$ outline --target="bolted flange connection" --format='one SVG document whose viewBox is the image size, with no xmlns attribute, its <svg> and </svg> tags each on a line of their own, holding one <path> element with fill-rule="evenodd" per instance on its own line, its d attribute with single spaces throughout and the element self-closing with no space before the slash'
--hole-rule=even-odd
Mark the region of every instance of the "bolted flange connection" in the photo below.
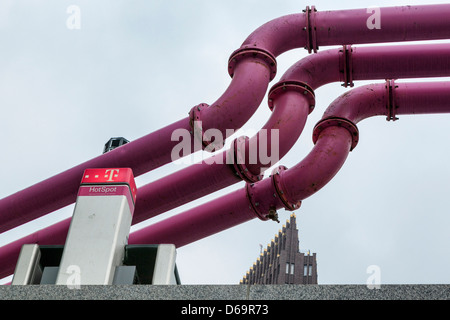
<svg viewBox="0 0 450 320">
<path fill-rule="evenodd" d="M 283 190 L 280 181 L 281 176 L 280 175 L 283 171 L 287 170 L 287 167 L 283 166 L 278 166 L 280 167 L 274 169 L 271 174 L 272 182 L 274 188 L 276 192 L 277 193 L 273 195 L 278 197 L 283 204 L 286 210 L 291 211 L 293 211 L 301 207 L 301 201 L 295 201 L 297 202 L 290 201 L 287 197 L 286 193 Z"/>
<path fill-rule="evenodd" d="M 352 137 L 352 143 L 350 151 L 354 149 L 358 143 L 359 139 L 359 131 L 357 127 L 354 123 L 347 119 L 338 117 L 329 117 L 322 120 L 318 122 L 314 128 L 313 133 L 313 143 L 315 144 L 319 138 L 320 134 L 324 129 L 329 127 L 334 126 L 342 127 L 348 130 Z"/>
<path fill-rule="evenodd" d="M 205 134 L 204 130 L 202 126 L 201 111 L 209 107 L 209 105 L 205 103 L 202 103 L 196 106 L 195 106 L 190 110 L 189 115 L 189 123 L 191 128 L 190 132 L 194 139 L 201 141 L 202 147 L 203 150 L 211 152 L 219 149 L 224 146 L 224 140 L 216 141 L 211 141 Z"/>
<path fill-rule="evenodd" d="M 263 178 L 263 174 L 256 175 L 251 172 L 247 169 L 245 158 L 246 142 L 250 139 L 246 136 L 242 136 L 235 139 L 232 143 L 231 147 L 228 151 L 227 156 L 227 163 L 233 166 L 236 175 L 240 177 L 244 181 L 251 183 L 259 181 Z"/>
<path fill-rule="evenodd" d="M 395 89 L 398 88 L 393 79 L 387 79 L 386 82 L 385 86 L 386 90 L 386 103 L 387 115 L 386 120 L 389 121 L 395 121 L 399 119 L 396 115 L 396 110 L 398 107 L 395 102 Z"/>
<path fill-rule="evenodd" d="M 271 180 L 266 179 L 258 183 L 246 183 L 246 193 L 250 203 L 250 207 L 255 213 L 260 220 L 268 220 L 270 219 L 279 222 L 278 218 L 277 209 L 280 205 L 280 201 L 284 208 L 289 211 L 293 211 L 301 207 L 301 201 L 291 201 L 287 198 L 287 194 L 283 190 L 280 179 L 281 179 L 281 172 L 288 169 L 284 166 L 280 166 L 274 170 L 271 175 Z M 273 196 L 268 197 L 265 191 L 267 188 L 267 183 L 272 184 Z"/>
<path fill-rule="evenodd" d="M 286 92 L 290 91 L 294 91 L 298 92 L 302 94 L 307 98 L 309 105 L 309 113 L 313 112 L 315 105 L 315 95 L 314 91 L 310 86 L 303 82 L 292 80 L 282 81 L 274 85 L 270 90 L 268 96 L 268 104 L 270 109 L 273 110 L 274 105 L 274 101 L 277 97 Z"/>
<path fill-rule="evenodd" d="M 259 48 L 255 47 L 251 47 L 245 46 L 245 47 L 238 49 L 232 53 L 229 59 L 228 64 L 228 72 L 231 77 L 233 77 L 235 68 L 238 63 L 244 59 L 249 58 L 257 58 L 263 61 L 267 64 L 270 69 L 270 81 L 276 76 L 277 68 L 277 63 L 275 58 L 269 51 Z"/>
<path fill-rule="evenodd" d="M 246 183 L 246 194 L 248 199 L 250 203 L 250 207 L 255 213 L 259 219 L 265 221 L 269 219 L 270 219 L 267 213 L 266 215 L 263 208 L 262 210 L 260 201 L 257 197 L 257 194 L 258 195 L 256 191 L 257 185 L 254 183 Z M 273 214 L 272 212 L 272 216 L 274 216 Z"/>
<path fill-rule="evenodd" d="M 311 52 L 317 53 L 319 47 L 317 43 L 316 26 L 316 19 L 315 15 L 317 11 L 316 7 L 311 5 L 311 9 L 308 5 L 305 10 L 301 10 L 305 13 L 305 17 L 306 25 L 303 29 L 306 33 L 306 44 L 305 49 L 308 50 L 308 53 L 313 53 Z"/>
<path fill-rule="evenodd" d="M 353 71 L 352 56 L 353 50 L 351 46 L 352 45 L 344 45 L 342 49 L 339 50 L 339 56 L 340 72 L 342 76 L 342 80 L 343 82 L 340 86 L 347 87 L 352 87 L 354 86 L 353 79 Z"/>
</svg>

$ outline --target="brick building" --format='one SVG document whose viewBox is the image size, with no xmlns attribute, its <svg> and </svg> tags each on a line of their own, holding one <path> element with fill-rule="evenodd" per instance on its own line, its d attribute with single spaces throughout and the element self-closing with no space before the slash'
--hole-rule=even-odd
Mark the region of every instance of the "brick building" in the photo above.
<svg viewBox="0 0 450 320">
<path fill-rule="evenodd" d="M 239 283 L 243 284 L 318 284 L 316 253 L 301 253 L 299 249 L 298 230 L 296 224 L 296 218 L 295 214 L 291 214 L 290 218 L 282 228 L 275 236 L 253 264 Z"/>
</svg>

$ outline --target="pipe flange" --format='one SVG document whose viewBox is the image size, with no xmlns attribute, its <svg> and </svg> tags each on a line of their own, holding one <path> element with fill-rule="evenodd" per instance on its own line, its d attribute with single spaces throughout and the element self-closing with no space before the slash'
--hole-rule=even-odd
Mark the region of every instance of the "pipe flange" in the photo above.
<svg viewBox="0 0 450 320">
<path fill-rule="evenodd" d="M 261 207 L 259 203 L 255 198 L 256 195 L 255 190 L 255 184 L 253 183 L 246 183 L 246 194 L 250 204 L 250 207 L 255 213 L 260 220 L 266 221 L 270 219 L 268 215 L 269 214 L 265 214 L 260 210 L 260 206 Z"/>
<path fill-rule="evenodd" d="M 309 53 L 314 52 L 316 54 L 319 48 L 317 44 L 315 13 L 318 11 L 315 7 L 316 6 L 311 6 L 311 9 L 308 5 L 305 10 L 302 11 L 305 13 L 305 19 L 306 25 L 303 29 L 306 33 L 306 40 L 305 49 L 307 49 Z"/>
<path fill-rule="evenodd" d="M 342 127 L 348 130 L 352 137 L 352 145 L 350 151 L 354 149 L 358 143 L 359 139 L 359 131 L 357 127 L 354 123 L 347 119 L 338 117 L 329 117 L 322 120 L 318 122 L 314 128 L 313 133 L 313 143 L 315 144 L 319 138 L 320 134 L 324 129 L 329 127 L 334 126 Z"/>
<path fill-rule="evenodd" d="M 339 50 L 340 56 L 341 56 L 340 63 L 340 71 L 343 75 L 342 83 L 341 86 L 346 87 L 352 87 L 354 86 L 353 79 L 352 58 L 353 48 L 349 45 L 344 45 L 342 49 Z"/>
<path fill-rule="evenodd" d="M 309 103 L 309 114 L 313 111 L 315 107 L 315 94 L 313 89 L 307 84 L 303 82 L 293 80 L 291 81 L 282 81 L 274 85 L 270 90 L 268 96 L 268 103 L 270 110 L 273 110 L 274 104 L 274 100 L 279 96 L 285 92 L 290 91 L 296 91 L 306 96 Z"/>
<path fill-rule="evenodd" d="M 271 175 L 273 185 L 275 190 L 276 190 L 276 194 L 283 204 L 286 210 L 291 211 L 297 210 L 301 205 L 301 201 L 292 202 L 287 198 L 286 194 L 282 189 L 280 178 L 281 171 L 282 172 L 288 169 L 284 166 L 278 166 L 280 167 L 274 169 Z"/>
<path fill-rule="evenodd" d="M 208 147 L 214 142 L 210 140 L 205 137 L 204 132 L 202 125 L 201 114 L 202 110 L 209 107 L 209 105 L 205 103 L 202 103 L 196 106 L 195 106 L 190 110 L 189 115 L 189 121 L 191 129 L 190 132 L 194 139 L 201 141 L 203 150 L 211 151 L 215 149 L 219 149 L 223 147 L 224 143 L 222 140 L 221 145 L 214 144 L 214 148 Z"/>
<path fill-rule="evenodd" d="M 247 168 L 245 158 L 246 141 L 250 139 L 246 136 L 242 136 L 237 138 L 233 141 L 232 145 L 228 152 L 227 157 L 227 163 L 231 163 L 233 167 L 236 174 L 238 176 L 243 180 L 247 182 L 252 183 L 262 180 L 263 176 L 262 174 L 256 175 L 254 174 Z"/>
<path fill-rule="evenodd" d="M 385 88 L 386 86 L 386 103 L 387 115 L 386 120 L 389 121 L 395 121 L 399 119 L 396 115 L 395 113 L 398 106 L 396 106 L 395 101 L 395 89 L 398 88 L 393 79 L 388 79 L 387 78 Z"/>
<path fill-rule="evenodd" d="M 277 63 L 275 58 L 270 52 L 260 48 L 252 47 L 243 47 L 233 52 L 228 62 L 228 71 L 230 76 L 233 77 L 235 68 L 238 63 L 242 60 L 249 57 L 258 58 L 262 60 L 269 66 L 270 70 L 270 81 L 276 76 L 277 70 Z"/>
</svg>

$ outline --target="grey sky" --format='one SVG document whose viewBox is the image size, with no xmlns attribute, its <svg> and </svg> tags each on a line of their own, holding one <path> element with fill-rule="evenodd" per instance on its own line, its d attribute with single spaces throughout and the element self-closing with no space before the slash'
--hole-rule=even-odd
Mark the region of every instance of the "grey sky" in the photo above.
<svg viewBox="0 0 450 320">
<path fill-rule="evenodd" d="M 250 33 L 264 23 L 283 15 L 299 12 L 308 5 L 315 5 L 319 11 L 379 6 L 446 3 L 442 1 L 380 1 L 363 4 L 359 1 L 317 1 L 313 2 L 285 1 L 276 4 L 272 1 L 110 1 L 2 0 L 0 4 L 0 131 L 2 138 L 0 157 L 0 199 L 101 154 L 103 145 L 111 136 L 124 136 L 131 141 L 185 117 L 192 106 L 203 102 L 212 104 L 224 91 L 231 80 L 227 72 L 227 59 Z M 450 173 L 448 166 L 450 133 L 447 129 L 449 115 L 428 115 L 423 116 L 402 116 L 397 122 L 388 122 L 382 117 L 365 120 L 359 124 L 360 142 L 336 177 L 315 195 L 305 200 L 300 209 L 296 211 L 301 250 L 317 252 L 319 284 L 366 283 L 368 265 L 380 266 L 382 283 L 449 283 L 450 253 L 448 180 Z M 183 284 L 236 284 L 259 255 L 259 244 L 266 245 L 291 213 L 280 210 L 281 223 L 263 222 L 257 219 L 178 249 L 177 264 Z M 336 83 L 316 89 L 316 108 L 309 118 L 305 129 L 297 144 L 280 163 L 292 168 L 312 149 L 312 129 L 330 102 L 347 90 Z M 0 246 L 71 215 L 73 207 L 69 207 L 0 235 Z M 243 186 L 241 183 L 176 209 L 136 226 L 133 230 L 180 212 Z M 278 57 L 278 74 L 269 87 L 296 61 L 307 55 L 306 49 L 297 49 Z M 262 105 L 243 129 L 256 131 L 263 125 L 271 114 L 264 100 Z M 77 5 L 81 11 L 81 30 L 69 30 L 66 26 L 68 5 Z M 168 165 L 135 179 L 140 186 L 183 167 Z M 359 86 L 370 82 L 355 82 Z"/>
</svg>

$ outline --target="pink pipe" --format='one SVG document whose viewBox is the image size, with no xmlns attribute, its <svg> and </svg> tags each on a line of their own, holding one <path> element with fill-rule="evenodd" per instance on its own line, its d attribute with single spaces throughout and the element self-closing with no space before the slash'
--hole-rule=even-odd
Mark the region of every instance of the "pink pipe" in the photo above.
<svg viewBox="0 0 450 320">
<path fill-rule="evenodd" d="M 247 197 L 245 187 L 225 196 L 130 234 L 130 244 L 147 243 L 174 243 L 179 247 L 232 227 L 257 217 Z M 317 192 L 331 180 L 342 166 L 350 150 L 351 138 L 346 129 L 332 126 L 323 131 L 311 153 L 300 164 L 280 173 L 281 184 L 291 202 L 303 200 Z M 450 82 L 426 82 L 424 83 L 397 83 L 394 89 L 394 103 L 397 115 L 435 113 L 450 113 Z M 356 123 L 366 118 L 379 115 L 387 115 L 386 104 L 389 98 L 386 84 L 374 84 L 356 88 L 346 93 L 334 101 L 324 113 L 323 119 L 328 119 L 333 117 L 344 118 Z M 54 225 L 54 230 L 65 230 L 65 232 L 46 233 L 44 237 L 39 231 L 1 248 L 0 259 L 2 263 L 0 278 L 12 273 L 20 248 L 24 243 L 53 244 L 63 244 L 70 223 L 69 219 Z M 271 207 L 278 209 L 283 208 L 283 204 L 275 195 L 271 179 L 265 179 L 253 186 L 256 194 L 255 198 L 259 203 L 259 208 L 266 212 Z"/>
<path fill-rule="evenodd" d="M 411 83 L 393 83 L 393 93 L 389 94 L 388 87 L 389 83 L 365 85 L 349 91 L 333 101 L 324 113 L 322 119 L 339 118 L 344 118 L 356 124 L 365 119 L 375 116 L 387 115 L 387 106 L 390 94 L 393 98 L 393 105 L 395 109 L 395 115 L 437 114 L 450 113 L 450 82 L 438 81 L 433 82 Z"/>
<path fill-rule="evenodd" d="M 93 168 L 105 166 L 110 167 L 124 167 L 131 166 L 136 175 L 139 175 L 170 160 L 166 153 L 162 150 L 168 146 L 167 141 L 169 141 L 173 130 L 180 128 L 184 128 L 189 131 L 188 121 L 182 120 L 150 134 L 110 152 L 102 155 L 70 169 L 7 197 L 0 200 L 0 232 L 3 232 L 31 220 L 75 202 L 78 189 L 82 174 L 86 168 Z M 140 153 L 136 154 L 135 150 L 140 150 Z"/>
<path fill-rule="evenodd" d="M 64 245 L 70 224 L 70 219 L 66 219 L 53 225 L 56 230 L 63 230 L 66 232 L 61 232 L 47 233 L 43 238 L 39 231 L 28 235 L 20 239 L 10 243 L 2 248 L 2 251 L 0 255 L 0 279 L 8 276 L 14 273 L 14 269 L 21 250 L 23 244 L 31 244 L 35 243 L 41 245 Z"/>
<path fill-rule="evenodd" d="M 178 247 L 215 233 L 220 232 L 223 228 L 227 229 L 252 219 L 255 217 L 253 210 L 249 208 L 248 201 L 245 189 L 240 189 L 194 209 L 188 211 L 183 214 L 174 216 L 166 220 L 156 228 L 152 228 L 151 233 L 143 232 L 135 232 L 130 235 L 129 244 L 155 243 L 173 243 Z"/>
<path fill-rule="evenodd" d="M 348 52 L 346 60 L 342 58 L 345 50 L 341 49 L 337 50 L 329 50 L 301 59 L 286 71 L 281 78 L 279 82 L 288 81 L 294 79 L 304 79 L 311 87 L 315 88 L 324 83 L 329 83 L 336 78 L 335 71 L 336 66 L 340 67 L 340 81 L 366 80 L 385 79 L 432 77 L 440 77 L 449 75 L 450 58 L 449 57 L 450 43 L 443 43 L 441 44 L 422 44 L 387 46 L 353 47 L 347 46 Z M 349 72 L 344 73 L 344 60 L 348 65 Z M 316 73 L 326 77 L 324 80 L 316 77 Z M 334 59 L 334 67 L 330 68 L 330 59 Z M 319 60 L 315 60 L 320 53 L 324 54 Z"/>
<path fill-rule="evenodd" d="M 209 165 L 217 162 L 211 158 L 204 162 L 188 167 L 144 186 L 139 189 L 138 198 L 133 223 L 140 222 L 222 188 L 241 181 L 227 165 Z M 376 48 L 376 56 L 371 52 L 371 48 L 354 48 L 352 56 L 353 66 L 352 78 L 356 80 L 383 79 L 394 76 L 399 78 L 414 77 L 430 77 L 450 75 L 450 44 L 433 44 L 426 47 L 419 45 L 393 46 Z M 297 63 L 285 73 L 279 83 L 290 81 L 305 83 L 314 90 L 325 84 L 344 80 L 340 67 L 343 57 L 340 49 L 332 49 L 308 56 Z M 297 140 L 304 126 L 308 107 L 304 98 L 296 92 L 286 92 L 275 102 L 276 106 L 270 119 L 262 129 L 280 129 L 280 159 L 284 156 Z M 259 161 L 254 164 L 249 163 L 247 155 L 245 167 L 253 174 L 259 174 L 261 169 L 264 165 Z M 251 150 L 248 144 L 259 144 L 258 135 L 249 140 L 246 150 Z M 215 156 L 225 162 L 226 152 Z M 372 65 L 371 70 L 363 69 L 364 65 Z M 410 63 L 415 60 L 417 64 Z M 273 166 L 272 162 L 267 167 Z"/>
<path fill-rule="evenodd" d="M 395 114 L 398 115 L 433 114 L 441 114 L 450 112 L 448 106 L 450 99 L 450 82 L 429 82 L 427 83 L 423 83 L 419 85 L 415 83 L 396 83 L 397 88 L 394 89 L 394 104 L 396 108 Z"/>
<path fill-rule="evenodd" d="M 230 165 L 226 165 L 227 152 L 222 152 L 203 162 L 184 169 L 139 188 L 133 224 L 140 222 L 210 193 L 241 181 L 234 173 Z M 367 64 L 375 66 L 371 69 L 376 78 L 387 78 L 393 75 L 400 77 L 419 77 L 448 75 L 450 71 L 450 61 L 444 58 L 450 56 L 450 44 L 433 44 L 425 48 L 421 45 L 393 46 L 376 48 L 376 55 L 372 54 L 370 48 L 353 48 L 352 60 L 353 64 L 352 78 L 360 80 L 371 79 L 371 72 L 361 67 Z M 308 104 L 302 95 L 297 92 L 287 91 L 274 102 L 275 107 L 271 116 L 263 129 L 280 128 L 280 159 L 286 153 L 295 142 L 302 131 L 307 116 Z M 339 67 L 343 64 L 343 55 L 340 49 L 331 49 L 307 57 L 301 60 L 292 67 L 283 75 L 281 82 L 291 80 L 305 82 L 314 89 L 330 82 L 342 81 L 343 77 Z M 26 237 L 0 248 L 0 261 L 10 255 L 16 257 L 20 251 L 21 244 L 28 243 L 32 238 L 36 243 L 51 244 L 54 239 L 65 239 L 70 223 L 70 217 L 64 221 L 40 230 L 30 238 Z M 245 164 L 251 171 L 258 172 L 262 164 Z M 359 90 L 352 90 L 349 94 L 357 94 Z M 249 140 L 253 143 L 257 141 L 257 136 Z M 411 65 L 411 59 L 418 63 Z"/>
<path fill-rule="evenodd" d="M 394 94 L 389 94 L 386 84 L 380 84 L 365 86 L 352 90 L 335 100 L 326 111 L 321 122 L 316 127 L 328 119 L 333 118 L 342 118 L 350 121 L 355 124 L 362 120 L 373 116 L 382 115 L 389 116 L 389 110 L 386 109 L 390 96 L 393 97 L 395 111 L 395 115 L 450 113 L 450 82 L 430 82 L 428 83 L 411 83 L 395 84 L 393 90 Z M 308 178 L 309 173 L 304 171 L 301 164 L 299 164 L 281 174 L 281 183 L 288 199 L 292 199 L 296 201 L 302 200 L 312 195 L 326 184 L 318 180 Z"/>
<path fill-rule="evenodd" d="M 172 243 L 179 247 L 216 233 L 227 229 L 257 217 L 249 202 L 245 188 L 243 188 L 217 199 L 135 232 L 130 235 L 129 244 L 156 243 Z M 24 238 L 17 240 L 3 247 L 0 254 L 0 260 L 2 263 L 0 269 L 0 278 L 6 277 L 12 273 L 21 248 L 24 243 L 36 243 L 40 245 L 54 244 L 64 244 L 66 235 L 70 224 L 70 220 L 66 219 L 54 225 L 55 230 L 65 230 L 65 232 L 55 232 L 56 236 L 51 237 L 51 233 L 43 234 L 39 231 L 29 235 Z M 254 186 L 264 186 L 263 190 L 270 190 L 271 184 L 270 179 L 265 179 Z M 349 136 L 347 130 L 340 128 L 343 136 Z M 278 201 L 276 208 L 278 209 L 282 207 L 282 203 Z M 317 146 L 322 144 L 318 142 Z M 274 196 L 270 194 L 271 199 Z"/>
<path fill-rule="evenodd" d="M 211 128 L 217 129 L 221 131 L 224 137 L 226 137 L 226 129 L 239 129 L 248 121 L 255 112 L 263 100 L 269 84 L 273 76 L 271 68 L 266 61 L 262 61 L 259 57 L 254 57 L 249 55 L 240 60 L 236 65 L 230 85 L 220 98 L 209 107 L 204 109 L 200 112 L 203 130 L 205 131 Z M 165 149 L 170 154 L 172 149 Z"/>
<path fill-rule="evenodd" d="M 157 183 L 152 183 L 140 188 L 138 192 L 141 196 L 136 201 L 135 214 L 143 206 L 159 205 L 160 208 L 168 210 L 177 204 L 183 204 L 181 200 L 187 189 L 191 191 L 191 196 L 200 196 L 204 194 L 204 189 L 200 189 L 200 194 L 196 193 L 196 181 L 207 181 L 216 188 L 223 188 L 242 180 L 235 175 L 230 166 L 226 164 L 227 153 L 223 152 L 214 156 L 217 160 L 211 162 L 194 165 L 177 173 L 162 179 Z M 282 145 L 289 141 L 292 145 L 300 134 L 305 124 L 310 105 L 304 99 L 303 95 L 296 92 L 288 92 L 278 98 L 279 104 L 275 103 L 274 110 L 272 115 L 265 127 L 270 128 L 278 128 L 282 125 L 287 126 L 280 130 Z M 3 275 L 3 264 L 7 273 L 12 271 L 5 266 L 14 266 L 23 243 L 37 243 L 41 245 L 58 244 L 64 244 L 70 224 L 70 217 L 51 226 L 8 244 L 0 249 L 0 260 L 2 264 L 0 268 L 0 279 Z M 133 224 L 145 220 L 142 215 L 136 217 L 134 213 Z M 282 152 L 287 152 L 289 148 L 281 146 Z M 143 191 L 149 198 L 142 198 Z M 164 191 L 172 189 L 170 193 Z M 192 177 L 197 177 L 193 182 Z"/>
<path fill-rule="evenodd" d="M 130 235 L 129 242 L 133 244 L 142 243 L 173 243 L 177 246 L 182 246 L 226 229 L 235 222 L 241 223 L 261 215 L 254 212 L 252 218 L 250 214 L 251 209 L 257 201 L 259 211 L 268 214 L 269 209 L 279 209 L 284 207 L 273 184 L 273 178 L 267 178 L 250 187 L 250 194 L 253 201 L 243 199 L 246 192 L 246 187 L 222 197 L 137 231 Z M 345 162 L 354 141 L 354 137 L 346 128 L 338 126 L 328 126 L 320 133 L 313 149 L 304 160 L 290 169 L 280 172 L 280 186 L 291 203 L 303 200 L 315 193 L 327 184 L 337 173 Z M 450 82 L 434 82 L 432 83 L 412 83 L 398 84 L 394 89 L 395 103 L 398 107 L 397 114 L 445 113 L 450 113 Z M 332 103 L 325 113 L 324 118 L 336 117 L 359 121 L 365 118 L 377 115 L 387 115 L 386 102 L 389 98 L 385 83 L 357 88 L 343 95 Z M 221 226 L 228 213 L 232 216 L 232 220 L 227 221 Z M 241 212 L 241 218 L 234 217 Z M 214 228 L 208 231 L 214 221 Z M 231 203 L 233 208 L 228 210 Z"/>
<path fill-rule="evenodd" d="M 354 43 L 365 43 L 443 39 L 450 38 L 450 5 L 438 5 L 380 8 L 381 28 L 375 30 L 367 28 L 367 21 L 372 14 L 365 9 L 317 12 L 309 9 L 303 14 L 288 15 L 268 22 L 253 32 L 243 43 L 238 56 L 233 56 L 235 65 L 232 69 L 233 80 L 229 88 L 219 100 L 200 112 L 205 129 L 216 128 L 224 132 L 228 128 L 238 128 L 244 124 L 257 108 L 269 81 L 274 75 L 274 63 L 269 56 L 276 56 L 288 50 L 299 47 L 304 47 L 314 51 L 320 46 Z M 0 200 L 0 233 L 74 202 L 76 191 L 82 173 L 85 168 L 124 166 L 131 167 L 136 176 L 169 162 L 169 155 L 174 145 L 168 137 L 175 129 L 182 128 L 189 129 L 186 118 L 176 123 L 126 145 L 112 155 L 102 155 L 26 189 Z M 246 93 L 245 87 L 233 86 L 237 82 L 250 87 L 253 96 Z M 263 52 L 254 56 L 250 53 L 253 48 Z M 218 109 L 223 109 L 227 113 L 220 113 Z"/>
<path fill-rule="evenodd" d="M 135 224 L 213 192 L 242 181 L 235 171 L 232 165 L 228 163 L 227 157 L 231 155 L 230 149 L 210 158 L 143 186 L 139 190 L 133 222 Z M 308 101 L 303 94 L 293 91 L 288 91 L 277 99 L 271 116 L 266 124 L 259 132 L 265 130 L 270 133 L 274 129 L 279 131 L 279 145 L 274 147 L 279 147 L 279 158 L 283 157 L 295 143 L 303 130 L 310 108 Z M 245 165 L 254 176 L 259 175 L 263 167 L 270 167 L 275 163 L 263 164 L 258 156 L 256 164 L 250 165 L 247 152 L 245 159 Z M 250 139 L 250 143 L 260 144 L 259 133 Z M 268 137 L 267 150 L 271 150 L 270 137 Z M 247 145 L 246 150 L 250 150 Z"/>
<path fill-rule="evenodd" d="M 449 28 L 445 28 L 447 13 L 450 9 L 448 5 L 407 7 L 393 8 L 382 8 L 382 16 L 395 17 L 395 22 L 392 26 L 394 30 L 390 30 L 390 25 L 383 25 L 384 31 L 375 33 L 365 30 L 362 23 L 367 17 L 362 18 L 365 12 L 361 10 L 346 10 L 334 12 L 338 18 L 330 20 L 330 12 L 320 13 L 308 12 L 304 15 L 291 15 L 272 21 L 255 31 L 244 43 L 241 48 L 248 47 L 248 45 L 258 46 L 258 42 L 265 48 L 277 55 L 297 46 L 299 40 L 294 37 L 298 35 L 298 23 L 303 19 L 301 25 L 304 25 L 306 15 L 319 27 L 312 32 L 316 42 L 307 42 L 308 48 L 317 49 L 319 45 L 346 43 L 367 43 L 392 41 L 434 39 L 447 38 Z M 88 162 L 65 172 L 61 180 L 66 183 L 59 183 L 58 179 L 51 178 L 41 183 L 27 189 L 28 193 L 24 192 L 10 201 L 6 206 L 9 213 L 15 211 L 16 202 L 26 203 L 34 197 L 32 205 L 20 207 L 31 214 L 24 217 L 19 211 L 15 216 L 19 217 L 16 222 L 3 224 L 0 215 L 0 230 L 4 231 L 14 226 L 62 207 L 74 201 L 74 195 L 76 191 L 70 190 L 78 187 L 78 183 L 81 173 L 75 169 L 81 167 L 81 172 L 85 167 L 110 166 L 123 166 L 116 163 L 125 160 L 124 156 L 125 150 L 121 150 L 121 155 L 114 165 L 104 159 L 98 166 L 92 162 Z M 38 189 L 43 190 L 46 185 L 52 185 L 52 190 L 58 190 L 58 194 L 53 193 L 53 197 L 40 203 L 38 199 L 43 199 L 42 194 L 32 192 Z M 316 22 L 329 20 L 330 24 L 327 31 Z M 358 23 L 346 25 L 350 18 L 361 15 Z M 130 146 L 137 146 L 137 142 L 133 144 L 127 144 L 130 152 L 135 150 Z M 210 116 L 220 123 L 225 118 Z M 328 42 L 331 38 L 339 39 L 338 43 Z M 0 203 L 0 213 L 5 203 L 4 198 Z M 415 25 L 421 25 L 420 29 L 414 31 Z M 138 176 L 141 168 L 135 168 L 136 174 Z M 407 11 L 408 19 L 402 16 L 405 12 L 400 11 Z M 259 42 L 257 35 L 264 34 Z M 139 141 L 146 145 L 142 137 Z M 154 148 L 159 151 L 165 148 Z M 300 34 L 304 36 L 307 30 Z M 405 32 L 412 29 L 414 32 Z M 208 113 L 212 113 L 208 107 Z M 208 118 L 202 116 L 202 120 Z M 156 155 L 153 159 L 159 159 Z M 302 37 L 300 43 L 304 42 Z M 432 19 L 427 15 L 432 15 Z M 354 41 L 349 41 L 352 37 Z M 170 141 L 165 139 L 161 141 Z"/>
<path fill-rule="evenodd" d="M 242 188 L 232 193 L 187 211 L 139 230 L 131 234 L 129 238 L 129 244 L 158 243 L 173 243 L 176 247 L 180 247 L 224 230 L 257 217 L 247 196 L 246 189 Z M 331 127 L 324 131 L 324 139 L 319 140 L 313 150 L 302 163 L 304 173 L 308 174 L 309 179 L 321 177 L 323 181 L 330 180 L 344 162 L 350 148 L 351 138 L 347 130 L 343 128 Z M 261 207 L 279 209 L 283 207 L 282 201 L 275 197 L 271 179 L 265 179 L 253 185 L 257 190 Z M 322 176 L 322 171 L 315 171 L 325 166 L 330 176 Z M 334 151 L 338 156 L 330 158 L 325 150 Z M 264 203 L 264 196 L 270 204 Z"/>
<path fill-rule="evenodd" d="M 78 189 L 82 174 L 86 168 L 107 167 L 131 167 L 136 177 L 171 161 L 171 151 L 178 142 L 171 140 L 172 133 L 179 128 L 190 132 L 189 119 L 186 118 L 157 131 L 86 162 L 5 198 L 0 200 L 0 233 L 5 231 L 75 202 Z M 236 107 L 242 110 L 240 114 L 244 116 L 234 115 L 233 122 L 227 122 L 227 128 L 237 128 L 247 121 L 251 114 L 257 107 L 264 97 L 269 81 L 269 69 L 262 62 L 256 63 L 254 58 L 249 58 L 248 62 L 244 60 L 235 67 L 235 75 L 228 89 L 217 101 L 217 107 L 209 108 L 207 113 L 202 116 L 203 123 L 207 123 L 210 116 L 215 125 L 222 125 L 215 120 L 220 113 L 223 120 L 228 118 L 220 110 L 227 113 L 231 113 L 231 108 Z M 194 149 L 195 144 L 191 142 L 191 150 Z M 246 93 L 252 91 L 251 95 Z"/>
<path fill-rule="evenodd" d="M 129 243 L 157 243 L 169 242 L 174 243 L 179 247 L 224 230 L 236 225 L 257 217 L 247 200 L 244 188 L 225 196 L 146 228 L 139 230 L 130 235 Z M 294 167 L 286 171 L 281 172 L 281 183 L 289 198 L 297 200 L 302 200 L 310 196 L 321 188 L 335 175 L 346 159 L 351 141 L 347 130 L 343 128 L 329 127 L 323 131 L 313 150 L 304 160 Z M 396 114 L 450 113 L 450 83 L 445 82 L 416 83 L 397 84 L 395 91 L 395 105 L 399 107 Z M 324 119 L 332 117 L 347 118 L 355 124 L 365 118 L 377 115 L 386 115 L 387 90 L 385 84 L 379 84 L 355 88 L 334 101 L 324 114 Z M 63 244 L 70 223 L 69 218 L 54 225 L 55 232 L 43 234 L 39 231 L 1 248 L 0 259 L 2 263 L 0 270 L 0 278 L 7 276 L 12 273 L 21 247 L 24 243 L 53 244 Z M 271 179 L 265 179 L 255 185 L 261 207 L 266 209 L 273 207 L 280 209 L 283 205 L 278 198 L 273 197 L 274 191 Z M 63 229 L 66 232 L 56 232 Z M 333 158 L 328 156 L 334 154 Z"/>
<path fill-rule="evenodd" d="M 380 8 L 380 18 L 381 24 L 379 29 L 368 29 L 367 20 L 373 15 L 373 11 L 365 8 L 359 9 L 327 11 L 315 11 L 313 7 L 303 14 L 292 14 L 268 22 L 251 34 L 244 42 L 241 47 L 254 46 L 265 49 L 276 56 L 293 48 L 304 47 L 313 51 L 321 46 L 327 46 L 349 44 L 361 44 L 442 39 L 449 39 L 450 22 L 449 20 L 450 4 L 433 5 L 385 7 Z M 308 17 L 309 25 L 307 26 L 305 17 Z"/>
</svg>

